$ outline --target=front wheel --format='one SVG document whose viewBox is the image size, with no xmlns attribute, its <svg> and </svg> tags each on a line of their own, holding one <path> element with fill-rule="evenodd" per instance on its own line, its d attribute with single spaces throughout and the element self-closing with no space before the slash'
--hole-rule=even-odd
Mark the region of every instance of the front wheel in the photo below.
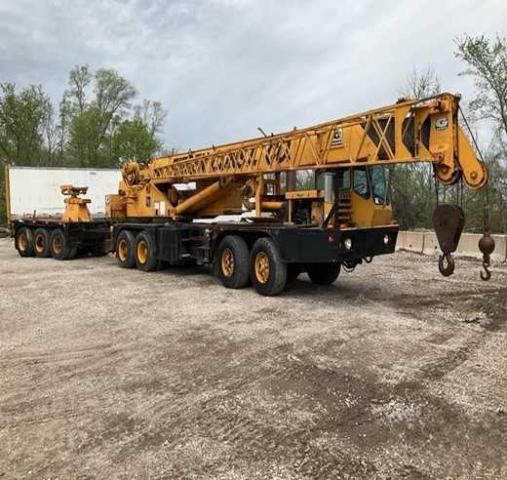
<svg viewBox="0 0 507 480">
<path fill-rule="evenodd" d="M 313 283 L 319 285 L 329 285 L 336 281 L 338 277 L 340 270 L 340 264 L 326 263 L 320 264 L 311 264 L 307 265 L 307 271 L 308 275 Z"/>
<path fill-rule="evenodd" d="M 252 248 L 250 259 L 250 274 L 253 286 L 259 294 L 266 296 L 272 296 L 280 294 L 286 286 L 287 282 L 288 269 L 286 263 L 282 262 L 278 249 L 275 243 L 272 239 L 266 237 L 262 237 L 255 242 Z"/>
</svg>

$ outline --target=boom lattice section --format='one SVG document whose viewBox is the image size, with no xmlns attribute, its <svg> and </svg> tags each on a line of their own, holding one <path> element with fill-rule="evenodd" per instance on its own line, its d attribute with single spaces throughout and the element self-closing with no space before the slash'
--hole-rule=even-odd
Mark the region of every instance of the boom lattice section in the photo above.
<svg viewBox="0 0 507 480">
<path fill-rule="evenodd" d="M 393 163 L 434 162 L 440 182 L 454 183 L 462 172 L 465 182 L 472 188 L 479 188 L 486 182 L 486 171 L 472 150 L 457 121 L 459 97 L 449 94 L 442 94 L 422 101 L 411 100 L 303 129 L 200 150 L 153 159 L 149 164 L 153 183 L 189 181 L 235 175 L 251 176 L 255 174 L 304 169 L 336 168 L 378 163 L 389 164 Z"/>
</svg>

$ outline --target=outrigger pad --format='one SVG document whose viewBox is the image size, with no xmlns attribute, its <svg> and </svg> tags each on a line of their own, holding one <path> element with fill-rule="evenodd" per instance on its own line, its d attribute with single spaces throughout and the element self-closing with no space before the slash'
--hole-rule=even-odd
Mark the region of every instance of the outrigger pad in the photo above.
<svg viewBox="0 0 507 480">
<path fill-rule="evenodd" d="M 438 205 L 433 214 L 432 220 L 435 232 L 441 249 L 444 255 L 454 252 L 457 248 L 464 226 L 465 217 L 462 208 L 456 205 L 442 204 L 444 205 Z"/>
</svg>

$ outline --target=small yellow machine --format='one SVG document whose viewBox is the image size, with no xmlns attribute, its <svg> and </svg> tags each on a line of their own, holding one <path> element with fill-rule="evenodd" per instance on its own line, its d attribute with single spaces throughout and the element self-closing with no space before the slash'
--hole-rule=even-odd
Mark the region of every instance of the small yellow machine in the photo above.
<svg viewBox="0 0 507 480">
<path fill-rule="evenodd" d="M 89 199 L 83 198 L 79 195 L 86 195 L 89 187 L 76 187 L 72 185 L 62 185 L 60 188 L 62 193 L 65 197 L 64 204 L 65 202 L 65 209 L 62 218 L 63 222 L 89 222 L 93 219 L 88 208 L 88 204 L 91 202 Z"/>
</svg>

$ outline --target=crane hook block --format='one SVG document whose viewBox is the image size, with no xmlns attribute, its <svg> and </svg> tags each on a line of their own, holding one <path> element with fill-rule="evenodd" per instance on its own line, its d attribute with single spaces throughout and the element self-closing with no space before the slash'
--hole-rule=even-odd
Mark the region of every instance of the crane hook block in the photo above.
<svg viewBox="0 0 507 480">
<path fill-rule="evenodd" d="M 450 253 L 456 251 L 464 226 L 464 213 L 461 207 L 454 205 L 444 204 L 437 206 L 434 212 L 432 220 L 435 232 L 442 254 L 439 260 L 439 269 L 443 276 L 450 276 L 454 271 L 454 261 Z"/>
<path fill-rule="evenodd" d="M 483 281 L 488 281 L 491 277 L 491 273 L 489 269 L 490 265 L 490 256 L 493 252 L 495 248 L 495 243 L 493 238 L 487 230 L 479 241 L 479 249 L 483 255 L 483 267 L 484 271 L 481 271 L 480 276 Z"/>
</svg>

